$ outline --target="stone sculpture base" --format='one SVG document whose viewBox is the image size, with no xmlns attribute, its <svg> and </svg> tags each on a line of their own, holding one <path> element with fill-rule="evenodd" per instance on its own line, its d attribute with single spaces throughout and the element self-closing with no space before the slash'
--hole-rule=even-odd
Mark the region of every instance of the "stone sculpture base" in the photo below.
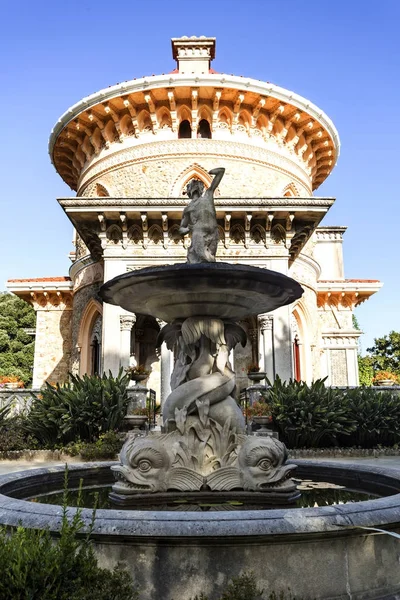
<svg viewBox="0 0 400 600">
<path fill-rule="evenodd" d="M 120 456 L 120 464 L 112 467 L 116 481 L 112 489 L 111 500 L 119 504 L 132 505 L 137 501 L 132 497 L 137 495 L 176 492 L 193 493 L 197 499 L 199 493 L 207 495 L 239 491 L 258 492 L 270 497 L 274 504 L 291 503 L 298 495 L 295 484 L 290 477 L 296 465 L 286 465 L 287 453 L 285 445 L 273 437 L 248 436 L 242 433 L 236 433 L 228 421 L 223 426 L 207 416 L 207 411 L 201 411 L 199 417 L 188 417 L 184 423 L 180 424 L 180 429 L 167 433 L 152 433 L 139 437 L 131 436 L 125 443 Z"/>
</svg>

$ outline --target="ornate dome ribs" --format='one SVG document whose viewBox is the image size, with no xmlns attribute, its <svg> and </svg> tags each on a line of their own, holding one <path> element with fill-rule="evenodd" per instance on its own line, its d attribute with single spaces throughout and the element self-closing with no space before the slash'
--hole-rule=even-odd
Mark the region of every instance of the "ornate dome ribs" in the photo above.
<svg viewBox="0 0 400 600">
<path fill-rule="evenodd" d="M 60 119 L 50 138 L 50 152 L 57 171 L 72 189 L 78 189 L 80 177 L 87 167 L 101 158 L 126 147 L 166 140 L 178 139 L 179 133 L 184 129 L 186 137 L 225 140 L 278 149 L 294 158 L 307 174 L 313 189 L 317 188 L 329 174 L 336 161 L 339 148 L 337 134 L 329 119 L 309 103 L 304 102 L 304 109 L 296 95 L 281 88 L 256 82 L 257 86 L 248 85 L 246 90 L 227 86 L 228 76 L 205 75 L 196 87 L 194 77 L 191 85 L 186 85 L 183 77 L 178 75 L 168 81 L 166 76 L 154 78 L 149 83 L 158 85 L 144 90 L 146 80 L 131 82 L 118 86 L 118 92 L 103 101 L 98 101 L 108 95 L 105 90 L 83 101 L 71 109 Z M 253 88 L 265 87 L 265 94 L 261 93 Z M 136 89 L 129 93 L 129 87 Z"/>
</svg>

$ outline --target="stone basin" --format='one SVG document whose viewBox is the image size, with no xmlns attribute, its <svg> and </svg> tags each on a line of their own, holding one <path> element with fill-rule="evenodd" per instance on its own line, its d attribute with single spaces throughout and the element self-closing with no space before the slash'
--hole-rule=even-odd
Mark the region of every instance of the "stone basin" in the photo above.
<svg viewBox="0 0 400 600">
<path fill-rule="evenodd" d="M 238 320 L 253 315 L 262 314 L 291 303 L 301 297 L 303 289 L 296 281 L 278 272 L 245 265 L 234 265 L 221 262 L 217 263 L 179 264 L 146 268 L 120 275 L 107 282 L 101 287 L 100 294 L 103 300 L 111 304 L 118 305 L 131 312 L 149 315 L 170 322 L 176 319 L 183 319 L 193 316 L 207 316 L 215 318 Z"/>
<path fill-rule="evenodd" d="M 304 460 L 296 460 L 298 477 L 329 481 L 351 488 L 388 496 L 361 502 L 315 508 L 295 508 L 230 512 L 189 512 L 116 510 L 98 510 L 93 531 L 93 539 L 100 564 L 111 568 L 121 561 L 128 569 L 141 589 L 141 600 L 187 600 L 203 591 L 212 600 L 220 596 L 229 579 L 244 571 L 253 571 L 259 586 L 269 591 L 286 591 L 289 587 L 293 595 L 307 599 L 395 600 L 400 595 L 399 541 L 396 537 L 362 528 L 377 528 L 392 532 L 400 531 L 400 472 L 385 468 Z M 0 477 L 0 523 L 35 528 L 48 528 L 55 536 L 60 529 L 62 510 L 60 506 L 23 501 L 58 484 L 62 488 L 64 467 L 14 473 Z M 69 482 L 71 487 L 76 486 L 82 476 L 86 485 L 110 483 L 112 477 L 110 467 L 113 462 L 69 466 Z M 86 529 L 91 522 L 92 510 L 83 508 L 82 516 Z"/>
</svg>

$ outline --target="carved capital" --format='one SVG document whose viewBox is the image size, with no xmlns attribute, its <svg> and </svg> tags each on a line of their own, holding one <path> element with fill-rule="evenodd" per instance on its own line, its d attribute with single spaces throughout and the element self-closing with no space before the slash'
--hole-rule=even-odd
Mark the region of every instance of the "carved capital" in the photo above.
<svg viewBox="0 0 400 600">
<path fill-rule="evenodd" d="M 260 315 L 258 318 L 260 330 L 263 332 L 267 330 L 272 330 L 273 324 L 273 316 L 269 315 Z"/>
<path fill-rule="evenodd" d="M 125 330 L 131 331 L 132 327 L 135 325 L 136 321 L 136 315 L 121 315 L 120 318 L 120 327 L 121 331 L 127 331 Z"/>
</svg>

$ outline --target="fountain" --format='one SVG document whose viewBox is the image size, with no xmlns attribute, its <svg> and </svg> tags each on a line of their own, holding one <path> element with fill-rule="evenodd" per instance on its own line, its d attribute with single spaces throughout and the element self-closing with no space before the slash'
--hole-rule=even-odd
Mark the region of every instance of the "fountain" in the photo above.
<svg viewBox="0 0 400 600">
<path fill-rule="evenodd" d="M 190 201 L 183 212 L 180 234 L 192 234 L 187 263 L 142 269 L 119 276 L 104 284 L 100 292 L 104 301 L 120 306 L 129 311 L 149 315 L 169 323 L 160 330 L 158 345 L 165 341 L 169 350 L 175 350 L 175 364 L 171 379 L 172 390 L 163 407 L 164 432 L 137 439 L 128 439 L 121 453 L 121 465 L 113 467 L 117 481 L 113 488 L 112 500 L 128 507 L 132 495 L 157 492 L 214 493 L 240 490 L 262 492 L 280 505 L 295 500 L 299 495 L 290 476 L 295 467 L 286 463 L 287 453 L 283 444 L 274 438 L 245 436 L 245 419 L 232 394 L 235 388 L 235 377 L 229 363 L 229 354 L 238 343 L 246 345 L 246 333 L 236 322 L 251 315 L 268 312 L 299 299 L 303 290 L 298 283 L 284 275 L 255 267 L 214 262 L 219 236 L 213 194 L 226 170 L 218 168 L 210 171 L 214 178 L 209 188 L 204 193 L 204 184 L 194 180 L 186 187 Z"/>
<path fill-rule="evenodd" d="M 163 408 L 163 430 L 145 435 L 129 434 L 117 463 L 77 465 L 70 469 L 70 487 L 76 487 L 80 477 L 87 489 L 102 485 L 112 486 L 110 498 L 115 508 L 98 510 L 92 533 L 101 566 L 113 567 L 120 561 L 131 572 L 141 591 L 141 600 L 185 600 L 203 592 L 214 600 L 232 576 L 251 569 L 260 587 L 278 592 L 290 589 L 292 593 L 305 598 L 364 599 L 395 598 L 400 591 L 398 568 L 398 540 L 389 534 L 372 535 L 370 529 L 396 531 L 400 526 L 400 476 L 387 469 L 308 461 L 287 461 L 286 446 L 271 436 L 246 435 L 243 417 L 234 399 L 235 379 L 228 358 L 235 345 L 246 343 L 246 334 L 237 322 L 246 316 L 268 312 L 294 301 L 303 294 L 300 285 L 284 275 L 259 268 L 215 262 L 217 233 L 213 194 L 225 171 L 213 168 L 214 179 L 206 193 L 198 181 L 187 186 L 190 202 L 183 213 L 180 232 L 192 234 L 187 263 L 142 269 L 121 275 L 102 285 L 102 298 L 129 311 L 150 315 L 167 322 L 159 334 L 158 344 L 164 343 L 176 353 L 170 393 Z M 56 535 L 61 523 L 61 507 L 25 501 L 46 491 L 62 487 L 63 468 L 14 473 L 0 478 L 0 523 L 39 528 L 48 527 Z M 359 502 L 313 508 L 293 508 L 299 494 L 292 476 L 297 467 L 296 477 L 330 482 L 381 497 Z M 82 518 L 88 528 L 91 520 L 91 509 L 83 509 Z"/>
</svg>

